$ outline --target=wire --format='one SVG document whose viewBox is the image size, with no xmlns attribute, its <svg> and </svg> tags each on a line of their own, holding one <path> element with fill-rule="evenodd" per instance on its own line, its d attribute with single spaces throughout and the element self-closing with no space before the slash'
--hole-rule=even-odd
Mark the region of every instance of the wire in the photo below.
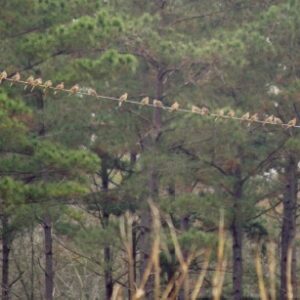
<svg viewBox="0 0 300 300">
<path fill-rule="evenodd" d="M 264 120 L 255 119 L 251 119 L 250 114 L 248 118 L 242 116 L 242 117 L 233 116 L 215 113 L 211 113 L 207 111 L 203 113 L 203 109 L 196 107 L 197 111 L 194 111 L 190 109 L 186 109 L 177 107 L 176 109 L 168 106 L 153 104 L 155 103 L 144 103 L 128 99 L 123 102 L 127 103 L 140 106 L 144 106 L 158 109 L 157 108 L 168 111 L 173 112 L 179 112 L 199 115 L 209 117 L 235 120 L 248 123 L 256 123 L 264 125 L 267 124 L 272 125 L 276 125 L 282 127 L 289 128 L 293 127 L 296 128 L 300 128 L 300 125 L 296 125 L 296 118 L 287 123 Z M 97 94 L 94 90 L 90 89 L 94 93 L 85 92 L 81 91 L 78 85 L 79 90 L 74 92 L 72 89 L 60 88 L 55 87 L 46 85 L 42 83 L 37 83 L 21 80 L 10 78 L 2 78 L 3 81 L 9 81 L 13 83 L 21 84 L 26 86 L 39 87 L 45 90 L 52 90 L 56 92 L 65 92 L 69 94 L 93 97 L 98 99 L 114 101 L 121 103 L 119 98 Z M 277 120 L 281 120 L 277 118 Z"/>
</svg>

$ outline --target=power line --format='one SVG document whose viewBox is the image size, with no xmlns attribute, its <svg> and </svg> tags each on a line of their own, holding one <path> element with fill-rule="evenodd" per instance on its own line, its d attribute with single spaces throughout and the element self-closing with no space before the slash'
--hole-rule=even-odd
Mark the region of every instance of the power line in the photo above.
<svg viewBox="0 0 300 300">
<path fill-rule="evenodd" d="M 43 83 L 41 78 L 35 79 L 31 76 L 25 81 L 20 79 L 19 73 L 8 79 L 6 72 L 4 70 L 0 75 L 0 83 L 3 81 L 7 81 L 11 82 L 11 87 L 13 83 L 17 83 L 26 86 L 24 87 L 31 86 L 32 90 L 37 87 L 46 90 L 53 90 L 55 95 L 58 92 L 63 92 L 74 95 L 87 96 L 103 100 L 106 100 L 118 102 L 120 107 L 124 103 L 140 106 L 162 109 L 171 112 L 178 112 L 210 117 L 217 119 L 227 119 L 236 120 L 241 122 L 262 124 L 275 125 L 285 128 L 300 128 L 300 125 L 296 125 L 297 120 L 295 117 L 287 123 L 285 123 L 279 118 L 272 115 L 267 117 L 263 120 L 258 118 L 257 114 L 252 115 L 248 112 L 239 117 L 235 115 L 234 111 L 229 111 L 228 114 L 221 113 L 211 113 L 206 107 L 200 108 L 196 106 L 192 106 L 192 109 L 180 108 L 177 102 L 170 106 L 165 106 L 161 101 L 154 99 L 151 104 L 148 97 L 143 98 L 141 102 L 127 99 L 127 93 L 126 93 L 120 97 L 112 97 L 98 94 L 94 89 L 87 88 L 87 92 L 83 91 L 77 84 L 69 89 L 64 87 L 63 82 L 55 87 L 51 85 L 53 83 L 49 80 Z"/>
</svg>

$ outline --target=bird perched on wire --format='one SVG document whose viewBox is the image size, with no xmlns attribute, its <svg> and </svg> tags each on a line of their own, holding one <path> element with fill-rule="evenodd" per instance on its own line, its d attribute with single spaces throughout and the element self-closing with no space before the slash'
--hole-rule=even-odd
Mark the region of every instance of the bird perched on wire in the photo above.
<svg viewBox="0 0 300 300">
<path fill-rule="evenodd" d="M 44 91 L 45 93 L 46 89 L 52 87 L 53 84 L 51 80 L 47 80 L 44 84 Z"/>
<path fill-rule="evenodd" d="M 258 118 L 258 114 L 256 113 L 254 114 L 250 117 L 250 121 L 254 122 L 260 120 Z"/>
<path fill-rule="evenodd" d="M 119 97 L 119 107 L 121 107 L 123 103 L 127 100 L 128 94 L 127 92 L 125 93 Z"/>
<path fill-rule="evenodd" d="M 171 105 L 170 110 L 172 112 L 177 111 L 179 108 L 179 104 L 177 101 L 175 102 Z"/>
<path fill-rule="evenodd" d="M 34 77 L 33 76 L 29 76 L 26 80 L 26 81 L 29 85 L 33 85 L 34 79 Z M 25 91 L 27 89 L 27 85 L 25 85 L 24 88 Z"/>
<path fill-rule="evenodd" d="M 145 97 L 143 98 L 142 98 L 141 102 L 140 100 L 141 105 L 148 105 L 150 101 L 149 97 Z"/>
<path fill-rule="evenodd" d="M 241 120 L 249 120 L 250 118 L 250 113 L 248 112 L 246 113 L 245 114 L 241 116 Z"/>
<path fill-rule="evenodd" d="M 88 95 L 90 96 L 97 97 L 98 95 L 96 91 L 97 90 L 95 90 L 91 88 L 90 87 L 87 91 Z"/>
<path fill-rule="evenodd" d="M 33 80 L 31 85 L 32 85 L 31 93 L 33 91 L 36 86 L 42 85 L 43 81 L 42 82 L 42 78 L 38 78 L 34 80 Z"/>
<path fill-rule="evenodd" d="M 57 84 L 55 88 L 54 95 L 57 94 L 57 90 L 63 90 L 64 88 L 64 82 L 60 82 L 62 83 Z"/>
<path fill-rule="evenodd" d="M 235 117 L 235 112 L 232 110 L 230 110 L 227 114 L 227 116 L 231 117 Z"/>
<path fill-rule="evenodd" d="M 267 123 L 274 124 L 275 123 L 274 120 L 275 117 L 272 115 L 268 117 L 264 120 L 263 125 L 265 125 Z"/>
<path fill-rule="evenodd" d="M 0 83 L 1 85 L 2 81 L 6 79 L 7 77 L 8 76 L 6 71 L 5 70 L 1 72 L 0 75 Z"/>
<path fill-rule="evenodd" d="M 294 127 L 296 126 L 297 120 L 298 119 L 294 118 L 287 123 L 287 128 Z"/>
<path fill-rule="evenodd" d="M 156 107 L 162 108 L 163 107 L 163 103 L 159 100 L 155 99 L 153 101 L 153 105 Z"/>
<path fill-rule="evenodd" d="M 73 94 L 75 94 L 79 92 L 80 90 L 80 88 L 78 84 L 76 84 L 70 88 L 70 92 Z"/>
<path fill-rule="evenodd" d="M 10 85 L 11 86 L 12 86 L 14 82 L 20 81 L 21 77 L 20 73 L 18 72 L 15 74 L 10 78 L 12 81 Z"/>
<path fill-rule="evenodd" d="M 274 117 L 273 120 L 274 124 L 282 125 L 283 123 L 283 122 L 280 118 L 276 117 Z"/>
<path fill-rule="evenodd" d="M 194 113 L 201 114 L 202 110 L 198 107 L 194 105 L 193 104 L 191 111 Z"/>
<path fill-rule="evenodd" d="M 201 110 L 200 114 L 203 115 L 208 115 L 209 113 L 209 109 L 206 107 L 202 107 Z"/>
</svg>

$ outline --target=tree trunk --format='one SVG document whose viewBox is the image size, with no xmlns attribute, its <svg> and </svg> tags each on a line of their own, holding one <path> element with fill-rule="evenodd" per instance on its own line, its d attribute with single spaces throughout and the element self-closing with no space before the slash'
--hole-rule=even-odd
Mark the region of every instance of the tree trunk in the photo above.
<svg viewBox="0 0 300 300">
<path fill-rule="evenodd" d="M 52 243 L 53 245 L 52 234 L 52 225 L 51 218 L 49 214 L 45 214 L 43 222 L 44 234 L 44 240 L 45 262 L 45 299 L 48 300 L 52 300 L 53 298 L 54 277 L 53 264 L 53 250 Z"/>
<path fill-rule="evenodd" d="M 8 229 L 8 221 L 6 216 L 3 216 L 2 219 L 2 296 L 1 300 L 8 300 L 10 299 L 9 274 L 9 263 L 10 245 L 10 241 Z"/>
<path fill-rule="evenodd" d="M 105 294 L 105 298 L 106 300 L 110 300 L 112 296 L 113 292 L 113 282 L 112 267 L 112 263 L 111 246 L 109 245 L 105 245 L 104 250 L 104 261 L 105 265 L 104 274 Z M 104 193 L 107 193 L 109 188 L 108 162 L 109 158 L 107 154 L 105 154 L 100 158 L 102 158 L 101 171 L 102 189 Z M 104 206 L 103 213 L 103 220 L 102 224 L 105 229 L 109 224 L 109 214 Z"/>
<path fill-rule="evenodd" d="M 231 227 L 232 241 L 232 246 L 233 272 L 232 276 L 233 284 L 233 300 L 239 300 L 243 299 L 243 292 L 242 288 L 243 282 L 243 262 L 242 247 L 243 235 L 242 212 L 242 185 L 239 181 L 236 185 L 235 190 L 233 210 L 233 218 Z"/>
<path fill-rule="evenodd" d="M 147 266 L 151 251 L 151 240 L 150 236 L 151 224 L 151 215 L 149 207 L 145 204 L 141 212 L 141 223 L 140 246 L 140 279 L 142 278 Z M 154 202 L 158 196 L 159 192 L 159 178 L 156 168 L 155 164 L 151 164 L 148 168 L 148 182 L 149 200 Z M 155 148 L 158 138 L 160 134 L 161 126 L 161 108 L 156 107 L 153 112 L 153 117 L 152 121 L 153 133 L 150 140 L 148 138 L 147 150 Z M 165 73 L 162 71 L 158 71 L 156 83 L 156 97 L 158 100 L 162 100 L 163 92 L 163 81 Z M 150 275 L 146 284 L 145 289 L 146 299 L 153 299 L 154 276 Z"/>
<path fill-rule="evenodd" d="M 296 264 L 289 265 L 288 260 L 289 252 L 292 251 L 292 259 L 295 263 L 295 249 L 294 242 L 296 231 L 296 219 L 297 197 L 297 191 L 298 187 L 297 180 L 297 161 L 292 155 L 288 159 L 287 165 L 285 169 L 285 190 L 283 200 L 283 217 L 281 233 L 281 242 L 280 281 L 280 299 L 288 299 L 288 277 L 289 267 L 292 269 L 290 274 L 291 278 L 291 283 L 294 289 L 293 294 L 295 298 L 296 296 L 295 289 L 297 285 L 296 282 Z"/>
</svg>

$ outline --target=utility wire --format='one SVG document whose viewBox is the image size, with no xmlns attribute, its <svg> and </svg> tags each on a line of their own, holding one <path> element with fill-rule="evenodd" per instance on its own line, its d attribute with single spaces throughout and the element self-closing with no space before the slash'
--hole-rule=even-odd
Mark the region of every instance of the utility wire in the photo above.
<svg viewBox="0 0 300 300">
<path fill-rule="evenodd" d="M 256 123 L 264 125 L 266 124 L 278 126 L 285 128 L 300 128 L 300 125 L 296 125 L 297 119 L 295 118 L 291 120 L 287 123 L 283 123 L 280 119 L 274 116 L 269 116 L 264 120 L 259 120 L 255 113 L 251 116 L 249 112 L 240 117 L 233 115 L 228 115 L 221 113 L 212 113 L 206 108 L 200 108 L 196 106 L 192 106 L 192 109 L 180 108 L 178 103 L 176 102 L 171 106 L 164 106 L 162 102 L 158 100 L 153 100 L 153 103 L 150 103 L 148 97 L 147 101 L 135 101 L 127 98 L 127 93 L 118 98 L 109 96 L 101 95 L 91 88 L 87 88 L 87 92 L 83 91 L 78 85 L 75 85 L 69 89 L 58 85 L 59 86 L 53 87 L 51 81 L 46 81 L 44 84 L 41 79 L 35 79 L 31 78 L 30 81 L 26 81 L 19 79 L 13 77 L 9 78 L 5 75 L 5 71 L 0 74 L 0 81 L 7 81 L 11 82 L 11 86 L 15 83 L 23 85 L 26 87 L 28 86 L 32 87 L 32 90 L 37 87 L 45 90 L 52 90 L 55 94 L 59 92 L 63 92 L 74 95 L 88 96 L 91 97 L 104 100 L 108 100 L 118 102 L 120 107 L 124 103 L 140 106 L 148 107 L 165 110 L 171 112 L 178 112 L 210 117 L 217 119 L 219 118 L 224 119 L 230 119 L 248 123 Z"/>
</svg>

